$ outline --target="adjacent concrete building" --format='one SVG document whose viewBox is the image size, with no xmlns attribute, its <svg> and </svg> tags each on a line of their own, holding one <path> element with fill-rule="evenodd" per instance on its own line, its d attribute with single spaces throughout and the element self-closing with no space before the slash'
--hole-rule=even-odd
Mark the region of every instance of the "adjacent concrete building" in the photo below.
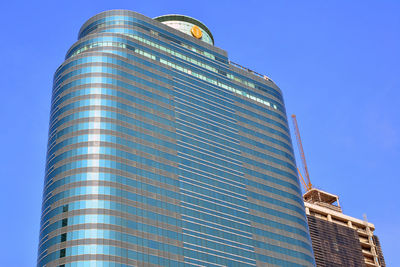
<svg viewBox="0 0 400 267">
<path fill-rule="evenodd" d="M 131 11 L 115 10 L 101 13 L 91 18 L 81 28 L 77 42 L 72 45 L 54 77 L 38 262 L 38 266 L 286 266 L 315 266 L 314 259 L 281 90 L 267 77 L 231 62 L 226 51 L 215 46 L 212 33 L 204 24 L 195 19 L 180 15 L 168 15 L 152 19 Z M 252 47 L 243 39 L 243 52 Z"/>
<path fill-rule="evenodd" d="M 315 258 L 317 267 L 334 267 L 338 266 L 355 267 L 386 267 L 378 237 L 373 233 L 375 229 L 374 225 L 364 220 L 360 220 L 343 214 L 340 205 L 338 196 L 316 189 L 312 189 L 303 195 L 304 198 L 306 211 Z"/>
</svg>

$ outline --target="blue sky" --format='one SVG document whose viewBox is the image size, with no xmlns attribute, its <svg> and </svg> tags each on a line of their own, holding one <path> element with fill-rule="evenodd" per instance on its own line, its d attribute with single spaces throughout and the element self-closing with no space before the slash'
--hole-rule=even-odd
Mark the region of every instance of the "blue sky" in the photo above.
<svg viewBox="0 0 400 267">
<path fill-rule="evenodd" d="M 0 148 L 0 179 L 2 191 L 0 198 L 1 217 L 0 266 L 34 266 L 36 261 L 51 91 L 53 73 L 62 62 L 67 50 L 76 40 L 79 28 L 91 16 L 108 9 L 129 9 L 151 17 L 172 13 L 180 13 L 194 17 L 205 23 L 214 35 L 216 46 L 228 51 L 231 60 L 272 78 L 283 91 L 288 115 L 296 113 L 312 181 L 317 187 L 340 196 L 341 204 L 346 214 L 359 218 L 365 213 L 377 229 L 376 234 L 380 237 L 387 266 L 400 266 L 399 257 L 395 254 L 398 249 L 400 212 L 399 190 L 400 184 L 398 167 L 400 163 L 400 116 L 399 112 L 400 94 L 400 1 L 344 1 L 340 0 L 290 1 L 235 1 L 135 1 L 9 1 L 2 4 L 0 55 L 0 74 L 2 102 L 0 106 Z"/>
</svg>

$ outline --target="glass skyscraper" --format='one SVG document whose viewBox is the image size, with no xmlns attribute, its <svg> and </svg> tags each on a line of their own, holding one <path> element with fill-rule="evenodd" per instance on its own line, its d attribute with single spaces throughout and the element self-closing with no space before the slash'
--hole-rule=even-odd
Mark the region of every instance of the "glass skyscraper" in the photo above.
<svg viewBox="0 0 400 267">
<path fill-rule="evenodd" d="M 38 260 L 38 266 L 303 266 L 315 266 L 295 163 L 285 109 L 280 89 L 268 78 L 229 61 L 227 52 L 215 46 L 212 34 L 204 24 L 190 17 L 179 15 L 167 15 L 152 19 L 131 11 L 115 10 L 101 13 L 88 20 L 80 30 L 78 40 L 67 52 L 65 61 L 56 71 L 54 78 Z"/>
</svg>

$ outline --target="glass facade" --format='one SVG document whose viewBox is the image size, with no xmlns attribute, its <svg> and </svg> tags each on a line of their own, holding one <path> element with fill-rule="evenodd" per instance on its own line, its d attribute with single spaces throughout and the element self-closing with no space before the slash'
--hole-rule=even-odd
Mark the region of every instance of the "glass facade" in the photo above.
<svg viewBox="0 0 400 267">
<path fill-rule="evenodd" d="M 281 91 L 272 81 L 230 64 L 227 54 L 224 50 L 172 28 L 160 22 L 131 11 L 115 10 L 101 13 L 88 20 L 81 28 L 78 41 L 68 51 L 65 61 L 57 70 L 54 76 L 38 261 L 38 266 L 315 266 L 312 250 Z"/>
</svg>

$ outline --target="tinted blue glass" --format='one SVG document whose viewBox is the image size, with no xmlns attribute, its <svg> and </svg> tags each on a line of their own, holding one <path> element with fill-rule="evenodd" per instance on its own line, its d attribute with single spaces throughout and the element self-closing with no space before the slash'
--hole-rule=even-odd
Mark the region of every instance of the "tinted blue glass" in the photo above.
<svg viewBox="0 0 400 267">
<path fill-rule="evenodd" d="M 164 266 L 264 266 L 271 264 L 282 266 L 313 266 L 314 262 L 282 95 L 278 87 L 269 80 L 253 73 L 242 71 L 230 64 L 225 51 L 211 46 L 190 36 L 185 37 L 159 22 L 133 12 L 116 10 L 99 14 L 85 23 L 80 32 L 79 39 L 68 52 L 65 61 L 55 72 L 50 120 L 48 150 L 44 190 L 38 265 L 91 266 L 129 266 L 154 264 Z"/>
</svg>

